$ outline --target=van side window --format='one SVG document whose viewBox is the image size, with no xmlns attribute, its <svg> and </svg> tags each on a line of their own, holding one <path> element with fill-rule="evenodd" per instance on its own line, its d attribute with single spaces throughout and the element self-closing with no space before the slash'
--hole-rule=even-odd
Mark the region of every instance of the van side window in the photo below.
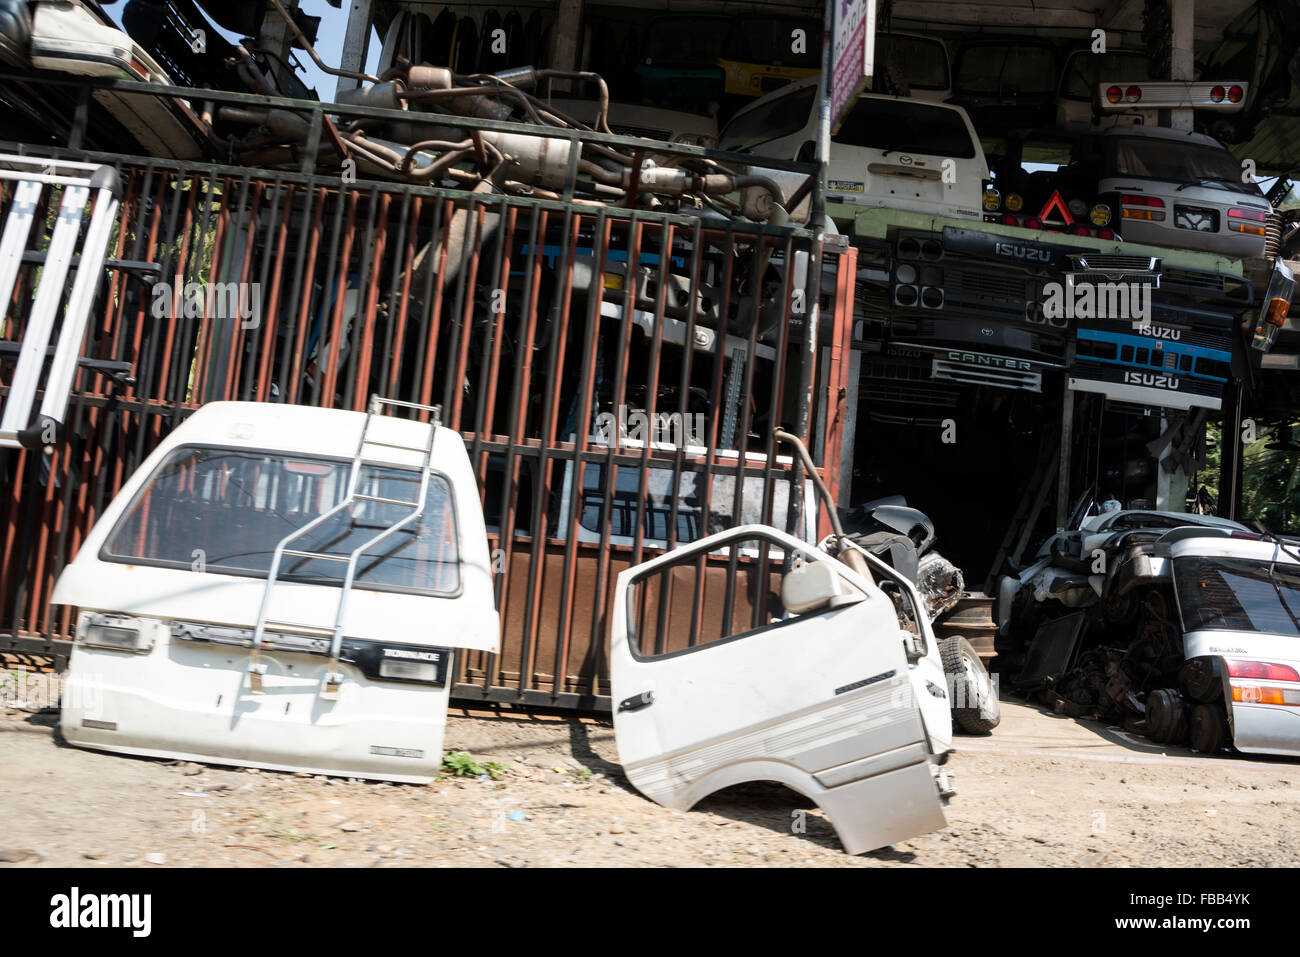
<svg viewBox="0 0 1300 957">
<path fill-rule="evenodd" d="M 771 103 L 735 117 L 721 134 L 719 146 L 722 150 L 747 151 L 763 143 L 793 134 L 804 128 L 810 119 L 817 91 L 816 87 L 811 85 L 778 98 Z"/>
</svg>

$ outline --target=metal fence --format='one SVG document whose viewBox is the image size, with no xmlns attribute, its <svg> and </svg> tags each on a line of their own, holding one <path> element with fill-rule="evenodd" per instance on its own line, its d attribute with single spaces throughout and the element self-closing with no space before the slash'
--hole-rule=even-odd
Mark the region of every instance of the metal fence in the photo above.
<svg viewBox="0 0 1300 957">
<path fill-rule="evenodd" d="M 657 551 L 743 521 L 767 521 L 797 531 L 811 520 L 798 465 L 772 443 L 777 425 L 806 438 L 820 461 L 840 462 L 856 257 L 851 247 L 823 244 L 809 232 L 646 211 L 315 175 L 45 150 L 62 158 L 115 162 L 122 175 L 122 205 L 109 256 L 159 264 L 157 281 L 121 270 L 109 274 L 93 314 L 82 356 L 131 363 L 133 379 L 119 383 L 92 367 L 82 368 L 72 397 L 66 439 L 52 449 L 9 453 L 0 476 L 4 499 L 0 650 L 65 656 L 76 610 L 48 604 L 54 580 L 123 482 L 165 435 L 201 403 L 249 399 L 361 410 L 372 393 L 443 407 L 445 424 L 462 432 L 479 481 L 495 563 L 503 652 L 461 656 L 455 698 L 586 709 L 607 707 L 605 639 L 617 573 Z M 0 338 L 15 341 L 22 335 L 35 269 L 24 269 Z M 0 378 L 7 382 L 13 363 L 0 356 Z"/>
</svg>

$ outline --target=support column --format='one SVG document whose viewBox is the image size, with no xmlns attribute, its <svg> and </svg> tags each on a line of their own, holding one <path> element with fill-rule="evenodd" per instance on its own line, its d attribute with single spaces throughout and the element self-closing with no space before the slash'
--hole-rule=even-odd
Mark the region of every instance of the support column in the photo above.
<svg viewBox="0 0 1300 957">
<path fill-rule="evenodd" d="M 1220 446 L 1220 468 L 1217 507 L 1218 516 L 1236 520 L 1238 515 L 1243 473 L 1244 446 L 1242 432 L 1243 423 L 1242 408 L 1243 387 L 1241 381 L 1231 381 L 1224 391 L 1224 401 L 1221 419 Z"/>
<path fill-rule="evenodd" d="M 1171 80 L 1189 81 L 1194 79 L 1194 44 L 1195 0 L 1170 0 L 1171 18 Z M 1169 110 L 1169 126 L 1175 130 L 1193 130 L 1193 111 L 1189 109 Z"/>
<path fill-rule="evenodd" d="M 291 37 L 289 26 L 273 7 L 268 4 L 268 11 L 263 18 L 258 40 L 260 47 L 279 56 L 279 62 L 273 61 L 268 65 L 268 70 L 277 82 L 277 86 L 283 89 L 285 78 L 282 74 L 286 71 L 292 71 L 292 67 L 288 65 Z M 292 15 L 298 7 L 297 0 L 284 0 L 285 11 Z"/>
<path fill-rule="evenodd" d="M 363 72 L 366 60 L 371 29 L 372 0 L 352 0 L 349 11 L 339 66 L 342 69 L 354 72 Z M 357 88 L 360 84 L 358 80 L 350 77 L 338 77 L 335 90 L 335 102 L 340 93 Z"/>
<path fill-rule="evenodd" d="M 1068 387 L 1068 374 L 1062 378 L 1067 380 L 1064 384 L 1062 418 L 1060 438 L 1060 458 L 1057 479 L 1056 530 L 1063 531 L 1069 519 L 1071 506 L 1070 493 L 1071 462 L 1073 443 L 1073 426 L 1075 402 L 1075 392 Z M 1073 348 L 1069 348 L 1067 359 L 1067 368 L 1073 359 Z"/>
<path fill-rule="evenodd" d="M 550 52 L 550 67 L 559 70 L 573 71 L 578 69 L 581 43 L 582 0 L 559 0 L 556 21 L 552 31 L 552 42 Z"/>
</svg>

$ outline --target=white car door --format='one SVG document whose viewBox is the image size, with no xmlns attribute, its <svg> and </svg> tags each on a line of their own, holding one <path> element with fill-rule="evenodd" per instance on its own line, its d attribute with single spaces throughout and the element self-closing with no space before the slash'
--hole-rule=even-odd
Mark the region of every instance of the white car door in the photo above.
<svg viewBox="0 0 1300 957">
<path fill-rule="evenodd" d="M 615 730 L 620 759 L 631 782 L 646 796 L 665 806 L 686 810 L 714 791 L 746 781 L 775 780 L 811 798 L 827 813 L 847 852 L 857 854 L 945 826 L 934 754 L 909 677 L 905 640 L 893 604 L 883 592 L 822 551 L 766 526 L 742 526 L 698 541 L 623 572 L 617 581 L 610 658 Z M 785 572 L 785 555 L 797 556 L 795 569 Z"/>
</svg>

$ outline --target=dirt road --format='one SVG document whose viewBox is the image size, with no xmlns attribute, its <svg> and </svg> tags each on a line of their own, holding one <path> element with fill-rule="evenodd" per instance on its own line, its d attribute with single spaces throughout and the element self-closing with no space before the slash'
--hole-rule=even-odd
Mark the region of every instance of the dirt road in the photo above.
<svg viewBox="0 0 1300 957">
<path fill-rule="evenodd" d="M 791 792 L 766 784 L 729 790 L 684 813 L 659 808 L 631 789 L 619 770 L 611 726 L 595 721 L 452 716 L 446 745 L 508 767 L 499 780 L 447 779 L 429 786 L 389 785 L 124 757 L 74 749 L 57 739 L 57 713 L 6 710 L 0 719 L 0 859 L 13 866 L 190 865 L 300 866 L 471 865 L 663 865 L 976 866 L 1009 865 L 1293 865 L 1300 861 L 1300 763 L 1205 757 L 1160 749 L 1102 728 L 1006 701 L 1002 726 L 990 737 L 957 739 L 961 750 L 949 762 L 958 787 L 945 830 L 859 857 L 845 856 L 822 813 Z"/>
</svg>

